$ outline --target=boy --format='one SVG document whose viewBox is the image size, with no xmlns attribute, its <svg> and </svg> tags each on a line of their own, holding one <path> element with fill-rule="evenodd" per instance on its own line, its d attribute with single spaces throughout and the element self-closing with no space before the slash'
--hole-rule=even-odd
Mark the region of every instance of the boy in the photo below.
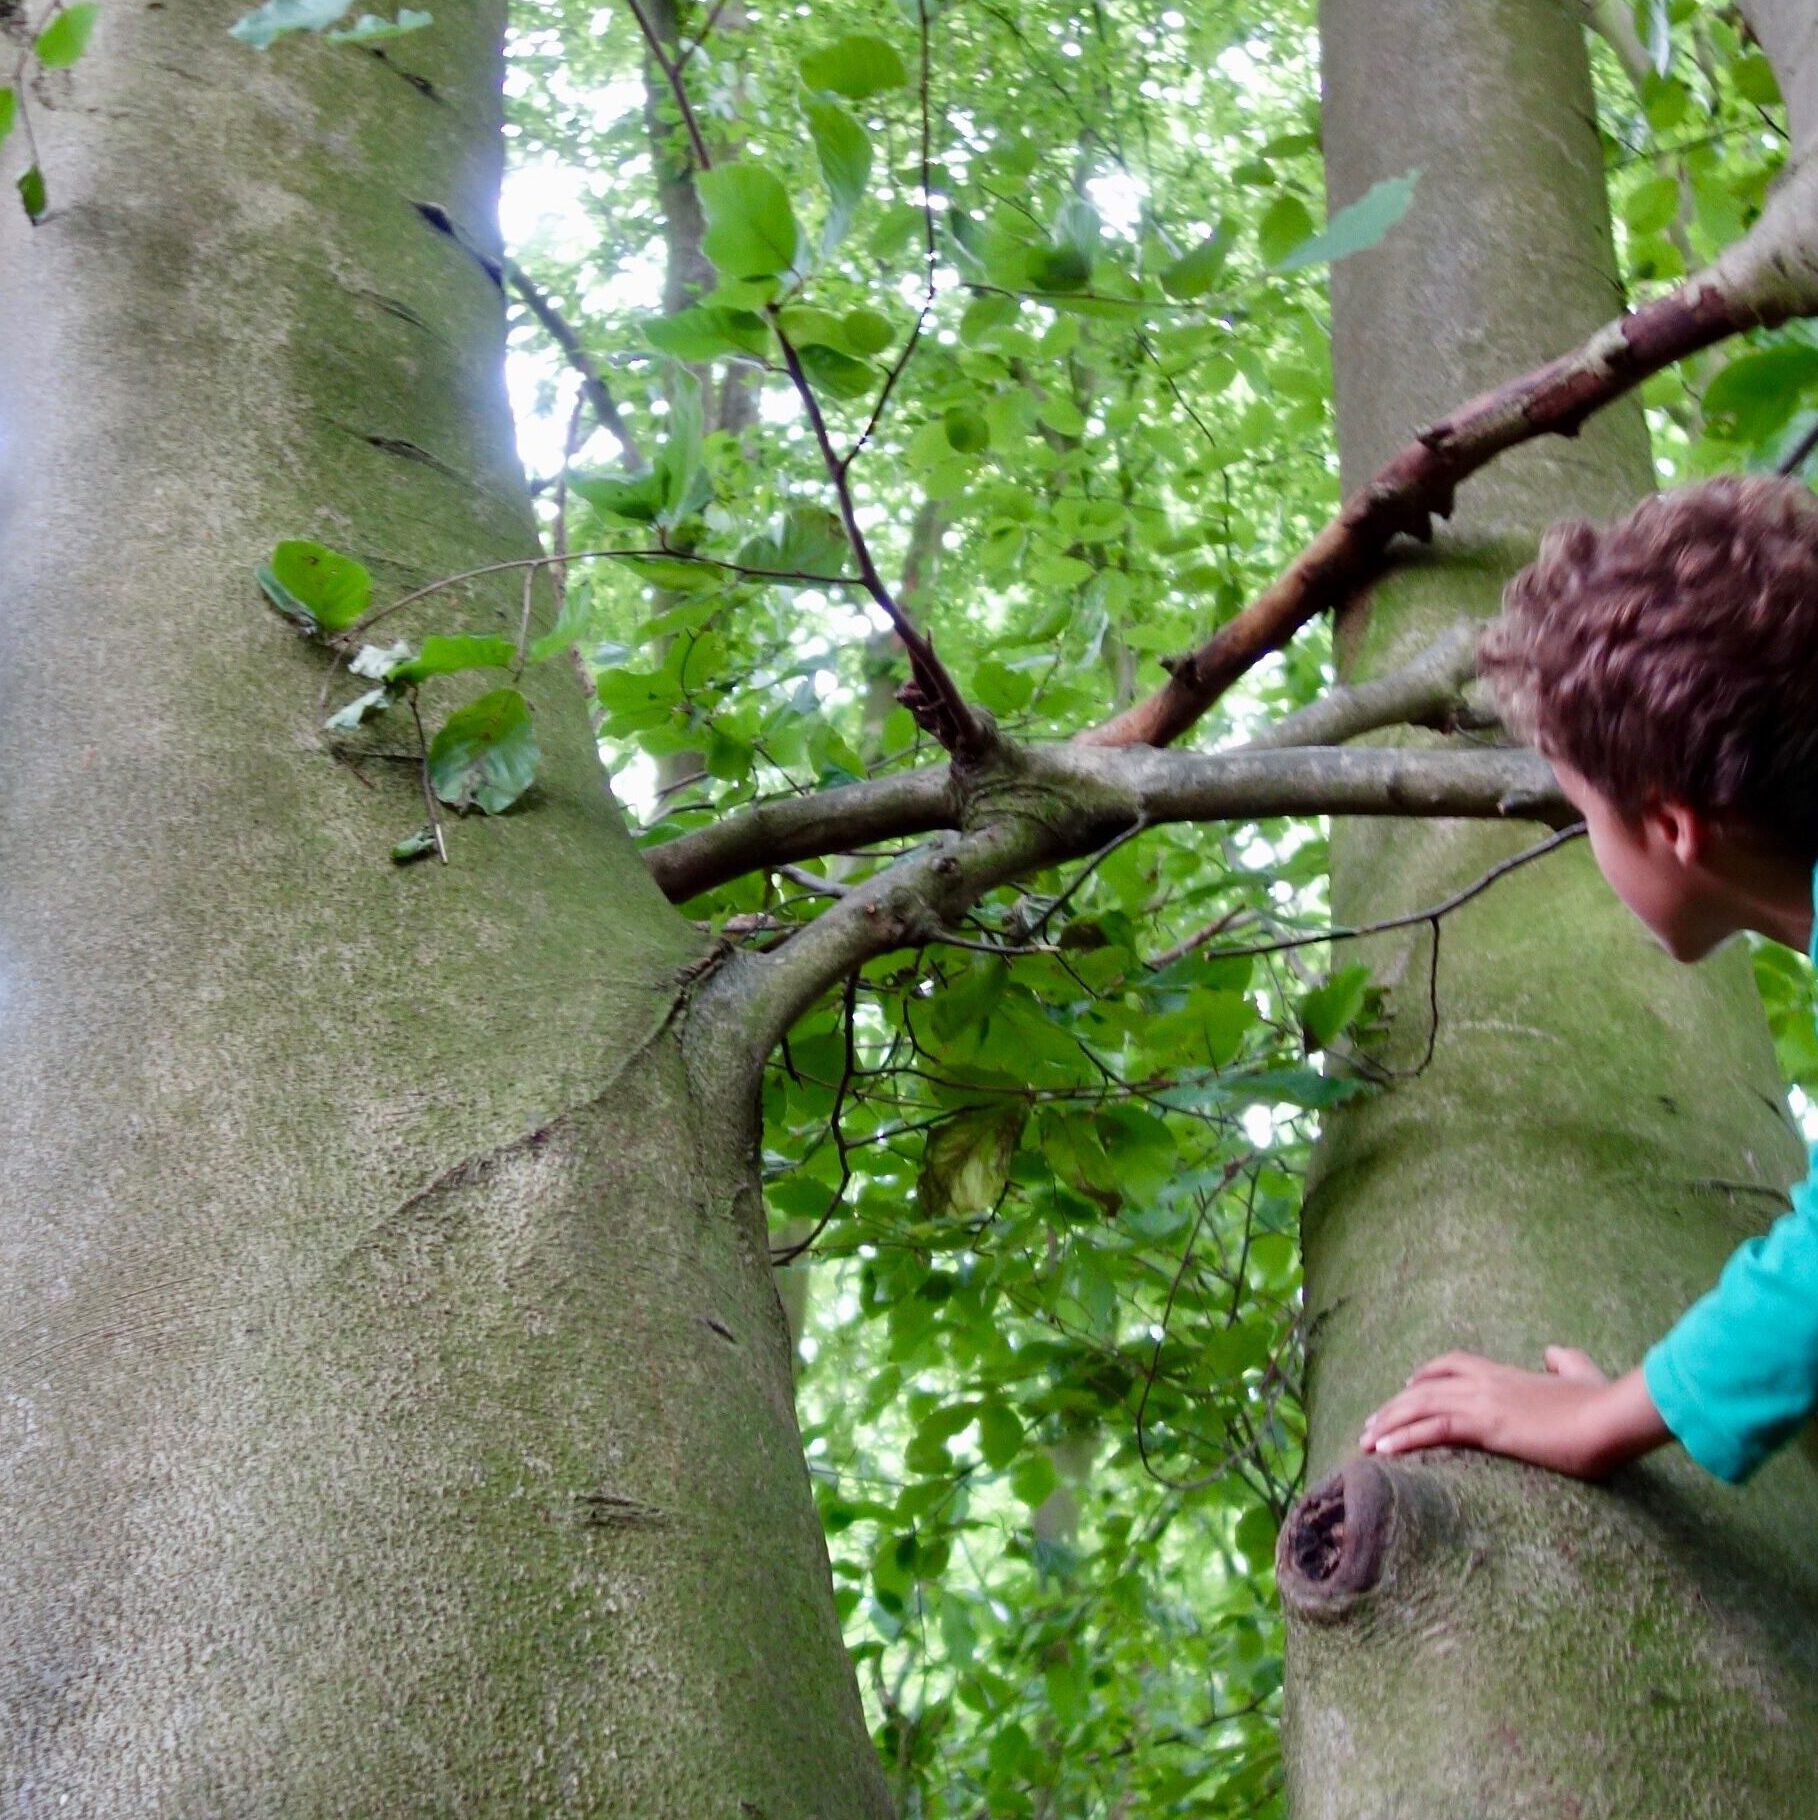
<svg viewBox="0 0 1818 1820">
<path fill-rule="evenodd" d="M 1485 634 L 1482 661 L 1512 728 L 1541 749 L 1586 821 L 1593 854 L 1607 881 L 1675 959 L 1694 962 L 1743 929 L 1804 949 L 1813 948 L 1814 866 L 1818 861 L 1818 497 L 1791 480 L 1736 476 L 1652 498 L 1608 530 L 1573 522 L 1549 531 L 1536 562 L 1510 585 L 1502 618 Z M 1583 1352 L 1551 1346 L 1539 1373 L 1456 1352 L 1427 1363 L 1364 1425 L 1362 1448 L 1387 1455 L 1435 1445 L 1473 1446 L 1590 1479 L 1674 1439 L 1721 1479 L 1741 1481 L 1818 1408 L 1818 1153 L 1811 1174 L 1793 1196 L 1793 1211 L 1733 1255 L 1718 1282 L 1627 1375 L 1609 1382 Z"/>
</svg>

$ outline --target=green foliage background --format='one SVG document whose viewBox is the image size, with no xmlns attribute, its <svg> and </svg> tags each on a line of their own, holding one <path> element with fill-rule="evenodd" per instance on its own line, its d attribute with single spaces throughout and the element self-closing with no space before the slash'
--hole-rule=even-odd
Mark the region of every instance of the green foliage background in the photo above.
<svg viewBox="0 0 1818 1820">
<path fill-rule="evenodd" d="M 1320 925 L 1324 829 L 1284 822 L 1229 830 L 1162 829 L 984 906 L 961 944 L 873 964 L 795 1030 L 767 1086 L 765 1170 L 777 1248 L 808 1276 L 799 1405 L 849 1639 L 905 1815 L 1265 1815 L 1279 1812 L 1274 1533 L 1301 1474 L 1296 1218 L 1306 1142 L 1333 1096 L 1393 1086 L 1329 1069 L 1362 1025 L 1435 1008 L 1390 1001 L 1358 967 L 1231 951 Z M 713 420 L 731 385 L 749 396 L 700 446 L 709 487 L 674 537 L 692 553 L 823 574 L 847 561 L 827 477 L 761 317 L 733 317 L 778 292 L 738 286 L 741 232 L 795 254 L 786 312 L 840 446 L 857 441 L 922 309 L 932 233 L 936 290 L 925 333 L 851 471 L 862 524 L 884 571 L 968 692 L 1020 736 L 1064 737 L 1160 684 L 1164 656 L 1188 648 L 1255 594 L 1337 506 L 1325 259 L 1381 240 L 1420 198 L 1418 172 L 1324 234 L 1313 5 L 993 4 L 988 0 L 841 1 L 808 9 L 728 6 L 682 73 L 719 156 L 775 177 L 710 215 L 719 313 L 652 325 L 670 259 L 656 180 L 687 165 L 679 119 L 625 7 L 523 5 L 512 51 L 513 197 L 559 175 L 572 201 L 515 249 L 596 358 L 637 443 L 658 465 L 683 391 L 660 349 L 692 360 Z M 935 758 L 892 697 L 902 655 L 853 595 L 688 568 L 575 563 L 566 610 L 592 639 L 607 760 L 653 842 L 757 801 Z M 1712 256 L 1754 218 L 1785 144 L 1769 73 L 1720 8 L 1643 3 L 1632 15 L 1646 70 L 1596 47 L 1605 144 L 1625 272 L 1638 299 Z M 1665 479 L 1778 459 L 1817 421 L 1818 345 L 1802 325 L 1716 354 L 1647 388 Z M 786 877 L 752 877 L 690 907 L 740 941 L 771 942 L 883 856 L 857 853 Z M 1266 664 L 1194 736 L 1216 746 L 1315 696 L 1330 678 L 1323 631 Z M 583 420 L 564 533 L 573 550 L 625 541 L 620 451 Z M 516 336 L 550 430 L 568 423 L 576 386 L 527 315 Z M 1805 969 L 1765 957 L 1790 1062 L 1810 1007 Z M 707 16 L 683 8 L 682 47 Z"/>
</svg>

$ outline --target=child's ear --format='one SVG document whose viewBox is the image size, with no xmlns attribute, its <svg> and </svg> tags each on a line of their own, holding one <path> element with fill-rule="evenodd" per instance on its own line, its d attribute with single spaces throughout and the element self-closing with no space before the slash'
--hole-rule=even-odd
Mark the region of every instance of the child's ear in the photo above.
<svg viewBox="0 0 1818 1820">
<path fill-rule="evenodd" d="M 1669 799 L 1651 804 L 1643 813 L 1644 823 L 1659 844 L 1670 850 L 1682 866 L 1694 866 L 1702 863 L 1708 848 L 1711 831 L 1710 823 L 1703 814 L 1679 802 Z"/>
</svg>

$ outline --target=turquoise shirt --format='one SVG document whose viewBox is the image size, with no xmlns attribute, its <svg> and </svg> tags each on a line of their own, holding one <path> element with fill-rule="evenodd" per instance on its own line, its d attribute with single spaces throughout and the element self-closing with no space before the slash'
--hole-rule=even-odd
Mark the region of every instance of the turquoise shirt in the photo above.
<svg viewBox="0 0 1818 1820">
<path fill-rule="evenodd" d="M 1716 1283 L 1647 1354 L 1643 1366 L 1645 1384 L 1663 1421 L 1697 1462 L 1725 1481 L 1741 1482 L 1818 1410 L 1818 1148 L 1813 1148 L 1811 1172 L 1792 1194 L 1792 1209 L 1765 1234 L 1739 1246 Z M 1813 959 L 1818 965 L 1818 926 L 1814 926 Z"/>
</svg>

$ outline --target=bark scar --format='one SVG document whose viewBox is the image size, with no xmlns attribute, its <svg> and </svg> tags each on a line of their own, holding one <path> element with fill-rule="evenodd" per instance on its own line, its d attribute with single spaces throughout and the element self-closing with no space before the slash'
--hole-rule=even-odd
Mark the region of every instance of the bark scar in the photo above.
<svg viewBox="0 0 1818 1820">
<path fill-rule="evenodd" d="M 1394 1509 L 1394 1490 L 1388 1474 L 1373 1460 L 1358 1458 L 1314 1488 L 1293 1507 L 1278 1539 L 1275 1562 L 1283 1605 L 1296 1616 L 1318 1622 L 1339 1619 L 1379 1583 Z"/>
</svg>

